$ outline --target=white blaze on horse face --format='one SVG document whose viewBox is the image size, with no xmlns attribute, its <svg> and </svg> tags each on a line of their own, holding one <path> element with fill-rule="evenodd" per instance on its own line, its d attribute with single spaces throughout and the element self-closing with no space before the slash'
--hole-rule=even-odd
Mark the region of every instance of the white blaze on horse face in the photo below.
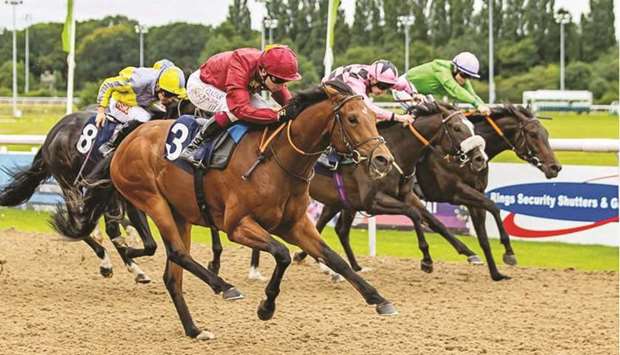
<svg viewBox="0 0 620 355">
<path fill-rule="evenodd" d="M 464 123 L 469 129 L 473 137 L 474 134 L 475 136 L 474 127 L 474 126 L 472 122 L 467 119 L 464 119 L 463 121 Z"/>
</svg>

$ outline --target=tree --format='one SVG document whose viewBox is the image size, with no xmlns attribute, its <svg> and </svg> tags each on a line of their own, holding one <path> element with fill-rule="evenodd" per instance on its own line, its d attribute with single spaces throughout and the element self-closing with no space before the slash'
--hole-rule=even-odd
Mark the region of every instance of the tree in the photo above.
<svg viewBox="0 0 620 355">
<path fill-rule="evenodd" d="M 152 28 L 147 34 L 145 40 L 145 66 L 149 66 L 156 61 L 165 58 L 171 60 L 188 74 L 196 70 L 201 62 L 201 53 L 209 39 L 211 31 L 210 27 L 198 24 L 178 23 L 174 23 Z M 134 43 L 137 43 L 138 39 L 136 34 Z"/>
<path fill-rule="evenodd" d="M 600 55 L 616 44 L 614 21 L 613 0 L 590 0 L 590 14 L 581 16 L 581 21 L 583 37 L 583 55 L 582 59 L 586 61 L 593 61 Z"/>
<path fill-rule="evenodd" d="M 251 19 L 250 12 L 247 6 L 247 0 L 233 0 L 232 4 L 229 7 L 227 21 L 231 23 L 234 27 L 237 33 L 243 37 L 247 36 L 252 33 L 251 26 Z"/>
<path fill-rule="evenodd" d="M 137 64 L 137 59 L 139 56 L 134 29 L 127 24 L 121 24 L 109 27 L 99 28 L 85 37 L 78 47 L 76 53 L 76 87 L 81 88 L 82 83 L 95 81 L 99 82 L 108 77 L 116 75 L 119 71 L 125 67 Z"/>
</svg>

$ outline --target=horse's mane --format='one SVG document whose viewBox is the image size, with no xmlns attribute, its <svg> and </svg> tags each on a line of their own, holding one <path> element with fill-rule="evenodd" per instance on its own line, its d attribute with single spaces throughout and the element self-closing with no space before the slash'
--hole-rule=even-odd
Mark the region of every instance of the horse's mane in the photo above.
<svg viewBox="0 0 620 355">
<path fill-rule="evenodd" d="M 298 92 L 289 102 L 286 107 L 287 115 L 292 118 L 297 117 L 302 111 L 311 106 L 327 99 L 328 97 L 323 89 L 323 85 L 336 89 L 340 93 L 347 96 L 350 96 L 355 94 L 347 84 L 341 81 L 331 80 L 320 85 Z"/>
</svg>

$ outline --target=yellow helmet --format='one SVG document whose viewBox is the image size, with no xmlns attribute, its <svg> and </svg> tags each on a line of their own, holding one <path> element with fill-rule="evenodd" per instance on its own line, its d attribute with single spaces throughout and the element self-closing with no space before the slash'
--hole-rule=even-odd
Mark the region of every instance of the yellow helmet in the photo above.
<svg viewBox="0 0 620 355">
<path fill-rule="evenodd" d="M 185 76 L 181 69 L 177 67 L 173 66 L 164 69 L 159 78 L 158 81 L 159 88 L 168 92 L 172 93 L 176 95 L 182 99 L 186 97 L 185 80 Z"/>
</svg>

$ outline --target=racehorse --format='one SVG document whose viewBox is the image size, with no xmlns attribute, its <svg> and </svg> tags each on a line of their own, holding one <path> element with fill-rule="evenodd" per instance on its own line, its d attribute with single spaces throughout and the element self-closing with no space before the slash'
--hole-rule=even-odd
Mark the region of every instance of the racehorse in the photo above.
<svg viewBox="0 0 620 355">
<path fill-rule="evenodd" d="M 92 184 L 86 193 L 83 208 L 63 214 L 61 210 L 55 217 L 56 228 L 71 238 L 84 238 L 93 229 L 99 216 L 105 209 L 105 204 L 115 189 L 132 204 L 152 218 L 159 230 L 167 252 L 167 260 L 164 281 L 179 315 L 186 335 L 200 339 L 212 339 L 213 333 L 199 330 L 193 321 L 182 294 L 182 271 L 188 270 L 210 286 L 216 294 L 223 293 L 224 298 L 233 299 L 243 297 L 234 287 L 193 259 L 190 254 L 192 224 L 217 228 L 226 232 L 230 240 L 272 254 L 277 264 L 265 290 L 266 298 L 260 302 L 257 312 L 259 319 L 268 320 L 273 316 L 282 277 L 291 260 L 287 247 L 270 235 L 275 234 L 287 242 L 298 246 L 345 277 L 381 315 L 397 314 L 395 307 L 349 267 L 347 263 L 325 244 L 305 212 L 309 203 L 308 184 L 319 155 L 330 143 L 339 151 L 357 157 L 370 175 L 380 178 L 390 171 L 394 159 L 376 129 L 374 115 L 349 87 L 339 82 L 327 82 L 323 86 L 299 93 L 285 108 L 287 117 L 297 117 L 287 122 L 286 129 L 278 130 L 263 160 L 257 160 L 256 146 L 261 139 L 261 132 L 251 132 L 240 142 L 225 170 L 208 170 L 195 188 L 207 190 L 205 203 L 200 206 L 192 188 L 194 177 L 163 158 L 165 138 L 173 122 L 160 121 L 147 123 L 138 128 L 122 142 L 109 162 L 109 168 L 104 164 L 90 176 L 104 179 Z M 113 185 L 104 183 L 109 173 Z"/>
<path fill-rule="evenodd" d="M 379 123 L 379 130 L 390 148 L 401 171 L 393 170 L 388 176 L 376 182 L 357 172 L 357 167 L 342 164 L 339 173 L 342 178 L 344 188 L 338 188 L 334 181 L 339 182 L 338 177 L 319 173 L 310 183 L 310 194 L 313 199 L 325 205 L 321 217 L 317 223 L 317 229 L 321 232 L 327 223 L 341 209 L 352 211 L 364 211 L 371 214 L 405 215 L 412 221 L 418 240 L 418 246 L 422 253 L 421 269 L 426 272 L 432 272 L 433 265 L 421 221 L 426 220 L 432 229 L 438 232 L 457 248 L 461 254 L 467 255 L 472 262 L 479 262 L 479 258 L 461 242 L 438 220 L 429 212 L 411 189 L 411 182 L 417 161 L 424 156 L 431 155 L 438 159 L 455 162 L 465 170 L 481 171 L 486 168 L 487 157 L 484 152 L 484 139 L 474 135 L 473 126 L 461 112 L 448 105 L 431 102 L 426 105 L 418 106 L 413 113 L 416 118 L 411 130 L 394 123 Z M 345 249 L 353 270 L 358 271 L 362 270 L 350 249 Z M 251 274 L 261 277 L 255 270 L 258 265 L 259 256 L 258 251 L 253 250 Z M 350 225 L 338 224 L 339 235 L 347 236 Z M 304 259 L 305 253 L 297 253 L 298 260 Z"/>
<path fill-rule="evenodd" d="M 500 234 L 500 239 L 505 248 L 503 259 L 506 264 L 516 265 L 517 261 L 501 219 L 500 212 L 495 203 L 484 194 L 488 181 L 488 168 L 478 171 L 447 161 L 436 155 L 429 154 L 416 167 L 416 177 L 425 200 L 436 202 L 446 202 L 458 205 L 465 205 L 468 209 L 481 247 L 484 253 L 492 279 L 496 281 L 510 278 L 499 272 L 491 252 L 485 225 L 485 212 L 488 211 L 493 216 Z M 561 169 L 561 165 L 557 160 L 549 144 L 549 133 L 533 114 L 523 107 L 508 104 L 494 109 L 490 117 L 483 116 L 478 113 L 468 116 L 475 125 L 475 133 L 485 138 L 486 144 L 485 151 L 490 160 L 505 150 L 513 150 L 518 157 L 542 171 L 548 179 L 556 177 Z M 355 215 L 351 209 L 342 209 L 336 225 L 336 232 L 354 270 L 361 270 L 349 243 L 349 231 Z M 323 226 L 341 210 L 326 205 L 316 225 Z M 295 255 L 295 260 L 300 261 L 306 256 L 302 252 Z M 456 246 L 457 252 L 462 253 Z M 332 183 L 331 190 L 335 189 Z"/>
<path fill-rule="evenodd" d="M 54 177 L 61 189 L 66 203 L 75 205 L 80 199 L 81 192 L 80 177 L 80 172 L 84 164 L 85 154 L 91 149 L 98 131 L 93 127 L 84 126 L 88 119 L 95 113 L 96 105 L 89 105 L 82 110 L 65 116 L 56 123 L 47 135 L 45 141 L 38 151 L 29 167 L 6 170 L 12 180 L 0 192 L 0 206 L 17 206 L 27 201 L 32 196 L 39 185 L 50 177 Z M 115 201 L 110 204 L 110 208 L 104 215 L 106 233 L 112 241 L 129 271 L 133 273 L 136 282 L 147 283 L 151 280 L 138 266 L 132 259 L 136 257 L 147 255 L 153 255 L 156 249 L 156 244 L 151 236 L 149 227 L 143 214 L 130 205 L 126 206 L 127 214 L 139 233 L 144 243 L 144 249 L 136 249 L 130 248 L 122 241 L 118 220 L 124 209 L 121 201 Z M 100 274 L 105 277 L 111 277 L 113 272 L 112 266 L 108 252 L 102 245 L 90 236 L 83 239 L 93 250 L 100 259 Z M 166 117 L 174 118 L 183 113 L 193 113 L 195 109 L 186 99 L 166 107 L 166 111 L 153 111 L 153 119 L 160 119 Z M 82 148 L 82 153 L 77 148 L 79 142 Z"/>
</svg>

